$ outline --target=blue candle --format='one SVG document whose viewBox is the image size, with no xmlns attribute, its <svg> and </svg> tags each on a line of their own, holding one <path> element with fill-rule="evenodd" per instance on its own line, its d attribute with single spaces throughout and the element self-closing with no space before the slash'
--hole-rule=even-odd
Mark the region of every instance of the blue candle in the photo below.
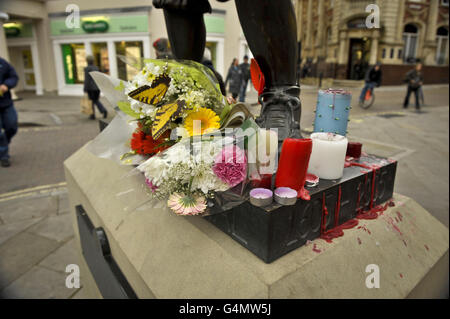
<svg viewBox="0 0 450 319">
<path fill-rule="evenodd" d="M 320 90 L 318 94 L 318 100 L 317 102 L 314 126 L 314 132 L 328 132 L 341 135 L 346 136 L 347 132 L 347 128 L 351 106 L 351 92 L 343 90 L 327 89 L 329 90 Z"/>
</svg>

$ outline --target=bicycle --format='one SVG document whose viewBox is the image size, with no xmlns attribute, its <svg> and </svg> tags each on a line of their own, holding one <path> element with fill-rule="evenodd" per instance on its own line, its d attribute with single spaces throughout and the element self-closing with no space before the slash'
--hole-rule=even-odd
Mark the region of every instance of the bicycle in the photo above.
<svg viewBox="0 0 450 319">
<path fill-rule="evenodd" d="M 375 88 L 368 88 L 364 97 L 364 99 L 363 101 L 359 103 L 359 106 L 364 109 L 367 109 L 372 106 L 375 100 L 375 96 L 373 90 Z"/>
</svg>

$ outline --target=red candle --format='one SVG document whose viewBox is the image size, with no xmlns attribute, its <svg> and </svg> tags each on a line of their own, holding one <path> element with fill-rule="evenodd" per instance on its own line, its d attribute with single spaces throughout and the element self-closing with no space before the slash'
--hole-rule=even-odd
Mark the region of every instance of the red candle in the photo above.
<svg viewBox="0 0 450 319">
<path fill-rule="evenodd" d="M 281 187 L 288 187 L 298 191 L 298 197 L 308 201 L 310 198 L 308 193 L 304 188 L 309 160 L 312 149 L 312 139 L 304 139 L 286 138 L 283 143 L 277 172 L 276 175 L 275 184 L 276 188 Z"/>
<path fill-rule="evenodd" d="M 253 179 L 251 180 L 251 184 L 253 188 L 264 188 L 271 189 L 272 183 L 272 174 L 261 174 L 258 179 Z"/>
<path fill-rule="evenodd" d="M 361 143 L 355 142 L 348 142 L 346 154 L 346 156 L 349 156 L 354 158 L 357 159 L 361 157 L 362 145 Z"/>
</svg>

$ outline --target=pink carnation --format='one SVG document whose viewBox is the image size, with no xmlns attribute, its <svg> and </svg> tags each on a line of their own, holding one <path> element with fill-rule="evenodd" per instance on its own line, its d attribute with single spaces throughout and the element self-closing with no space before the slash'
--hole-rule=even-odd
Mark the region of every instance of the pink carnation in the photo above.
<svg viewBox="0 0 450 319">
<path fill-rule="evenodd" d="M 226 145 L 222 150 L 215 158 L 215 163 L 212 168 L 213 171 L 217 177 L 231 187 L 234 187 L 245 179 L 247 174 L 247 159 L 244 151 L 237 146 L 233 145 Z"/>
</svg>

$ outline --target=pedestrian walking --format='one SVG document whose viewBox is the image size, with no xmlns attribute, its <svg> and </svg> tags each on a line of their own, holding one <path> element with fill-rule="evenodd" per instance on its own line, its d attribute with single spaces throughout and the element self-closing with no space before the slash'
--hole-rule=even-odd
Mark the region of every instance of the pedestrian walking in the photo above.
<svg viewBox="0 0 450 319">
<path fill-rule="evenodd" d="M 243 59 L 243 63 L 240 64 L 239 67 L 241 69 L 242 75 L 242 82 L 240 90 L 239 99 L 240 102 L 245 102 L 245 98 L 246 94 L 247 86 L 250 79 L 250 65 L 248 62 L 248 57 L 246 54 Z"/>
<path fill-rule="evenodd" d="M 93 79 L 89 73 L 93 71 L 99 71 L 99 68 L 94 64 L 94 60 L 93 56 L 89 56 L 86 58 L 88 65 L 84 70 L 84 92 L 86 92 L 89 98 L 92 102 L 92 106 L 93 112 L 90 116 L 90 120 L 91 119 L 95 120 L 95 106 L 97 106 L 99 112 L 103 114 L 103 118 L 107 118 L 107 110 L 99 100 L 100 96 L 100 91 L 98 87 Z"/>
<path fill-rule="evenodd" d="M 19 79 L 15 70 L 6 60 L 0 57 L 0 161 L 2 167 L 8 167 L 11 165 L 9 153 L 9 145 L 13 136 L 17 133 L 18 127 L 18 117 L 11 96 L 11 92 L 10 90 L 16 86 Z"/>
<path fill-rule="evenodd" d="M 409 71 L 406 75 L 405 77 L 405 81 L 407 84 L 407 93 L 404 102 L 403 107 L 408 109 L 410 95 L 413 92 L 415 96 L 416 106 L 416 110 L 419 111 L 420 109 L 420 101 L 419 103 L 420 95 L 419 97 L 421 87 L 423 84 L 423 75 L 421 71 L 422 67 L 422 63 L 417 63 L 414 69 Z"/>
<path fill-rule="evenodd" d="M 375 87 L 379 87 L 381 84 L 382 76 L 381 67 L 381 63 L 377 62 L 373 67 L 369 69 L 365 76 L 365 84 L 361 92 L 359 99 L 359 104 L 363 104 L 366 94 L 368 90 L 372 90 L 372 94 Z"/>
<path fill-rule="evenodd" d="M 240 68 L 239 69 L 238 59 L 234 58 L 232 63 L 228 71 L 227 76 L 225 82 L 225 87 L 227 87 L 227 83 L 229 83 L 229 90 L 231 93 L 234 100 L 238 97 L 241 86 L 242 80 L 242 72 Z"/>
</svg>

